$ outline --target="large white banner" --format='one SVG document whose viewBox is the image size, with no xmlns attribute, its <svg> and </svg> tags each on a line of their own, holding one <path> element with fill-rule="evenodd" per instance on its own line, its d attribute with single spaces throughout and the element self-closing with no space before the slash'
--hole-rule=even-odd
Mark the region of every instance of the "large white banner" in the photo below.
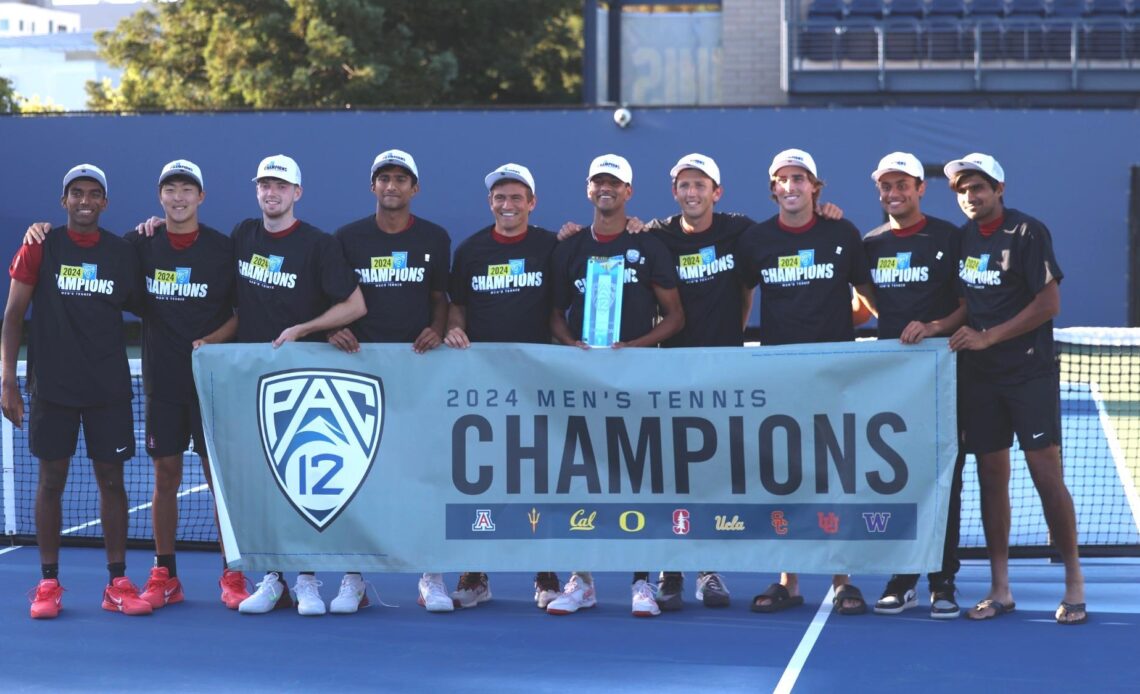
<svg viewBox="0 0 1140 694">
<path fill-rule="evenodd" d="M 702 570 L 915 573 L 939 569 L 955 445 L 955 359 L 944 340 L 930 340 L 913 347 L 892 341 L 751 348 L 588 350 L 544 345 L 476 345 L 467 350 L 438 349 L 418 356 L 406 345 L 364 345 L 358 354 L 345 354 L 323 344 L 206 346 L 194 354 L 195 371 L 229 563 L 248 570 L 283 569 L 415 571 L 494 570 Z"/>
</svg>

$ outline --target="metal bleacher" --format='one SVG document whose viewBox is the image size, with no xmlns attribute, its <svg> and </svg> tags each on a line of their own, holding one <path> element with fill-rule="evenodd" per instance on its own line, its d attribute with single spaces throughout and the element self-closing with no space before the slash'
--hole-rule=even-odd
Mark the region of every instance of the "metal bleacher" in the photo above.
<svg viewBox="0 0 1140 694">
<path fill-rule="evenodd" d="M 1061 92 L 1126 94 L 1140 92 L 1140 0 L 787 0 L 789 91 L 802 94 L 837 92 Z"/>
</svg>

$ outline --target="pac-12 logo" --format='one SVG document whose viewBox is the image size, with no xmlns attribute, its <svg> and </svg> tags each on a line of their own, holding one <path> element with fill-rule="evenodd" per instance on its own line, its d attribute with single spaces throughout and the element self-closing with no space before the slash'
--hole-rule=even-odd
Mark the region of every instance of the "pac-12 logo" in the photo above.
<svg viewBox="0 0 1140 694">
<path fill-rule="evenodd" d="M 326 369 L 299 369 L 268 374 L 259 378 L 257 403 L 259 432 L 265 454 L 279 488 L 299 514 L 320 532 L 327 528 L 349 504 L 365 480 L 373 464 L 381 436 L 383 416 L 383 385 L 378 377 L 360 373 Z"/>
</svg>

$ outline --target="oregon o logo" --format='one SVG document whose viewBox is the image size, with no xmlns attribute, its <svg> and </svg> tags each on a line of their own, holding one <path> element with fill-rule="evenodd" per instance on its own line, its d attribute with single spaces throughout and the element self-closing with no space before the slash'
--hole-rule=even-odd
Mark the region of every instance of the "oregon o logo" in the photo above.
<svg viewBox="0 0 1140 694">
<path fill-rule="evenodd" d="M 619 517 L 619 526 L 623 531 L 633 533 L 639 532 L 645 528 L 645 518 L 644 514 L 638 511 L 625 511 Z M 630 517 L 634 518 L 634 526 L 630 527 Z"/>
</svg>

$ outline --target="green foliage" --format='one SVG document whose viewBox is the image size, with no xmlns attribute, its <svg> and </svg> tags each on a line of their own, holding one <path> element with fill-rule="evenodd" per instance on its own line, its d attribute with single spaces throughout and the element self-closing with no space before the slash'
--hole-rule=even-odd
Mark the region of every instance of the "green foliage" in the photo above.
<svg viewBox="0 0 1140 694">
<path fill-rule="evenodd" d="M 12 87 L 11 81 L 5 78 L 0 77 L 0 113 L 17 113 L 20 111 L 17 97 Z"/>
<path fill-rule="evenodd" d="M 579 0 L 502 0 L 470 2 L 459 0 L 388 0 L 382 3 L 365 0 L 184 0 L 147 6 L 109 31 L 96 34 L 102 57 L 125 72 L 117 88 L 108 82 L 87 84 L 90 108 L 105 110 L 267 108 L 310 108 L 505 103 L 576 102 L 580 88 L 581 24 Z"/>
</svg>

